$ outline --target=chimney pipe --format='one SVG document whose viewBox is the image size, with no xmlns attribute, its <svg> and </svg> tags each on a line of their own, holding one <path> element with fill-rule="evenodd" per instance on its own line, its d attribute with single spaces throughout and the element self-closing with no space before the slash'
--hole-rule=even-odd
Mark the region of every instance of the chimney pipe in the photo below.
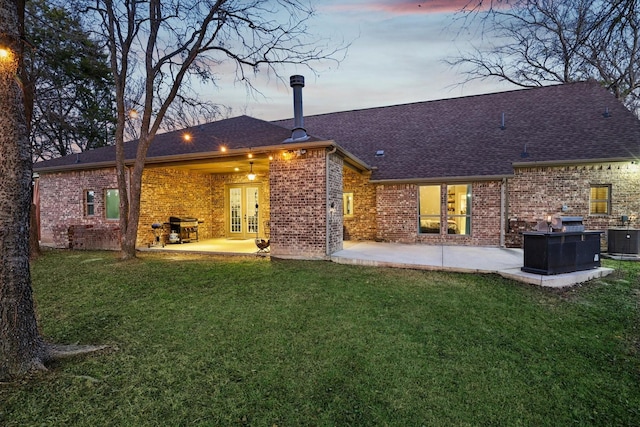
<svg viewBox="0 0 640 427">
<path fill-rule="evenodd" d="M 290 85 L 293 89 L 294 117 L 294 125 L 291 138 L 284 141 L 288 142 L 305 141 L 309 138 L 304 127 L 304 123 L 302 99 L 302 89 L 305 85 L 304 80 L 304 76 L 300 75 L 294 75 L 290 77 Z"/>
</svg>

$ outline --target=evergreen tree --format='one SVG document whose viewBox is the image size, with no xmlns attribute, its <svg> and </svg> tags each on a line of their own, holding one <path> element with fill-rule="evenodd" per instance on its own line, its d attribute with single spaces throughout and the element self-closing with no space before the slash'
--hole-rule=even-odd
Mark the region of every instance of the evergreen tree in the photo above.
<svg viewBox="0 0 640 427">
<path fill-rule="evenodd" d="M 52 5 L 44 0 L 35 0 L 27 3 L 25 18 L 25 33 L 31 49 L 25 49 L 25 90 L 33 94 L 32 104 L 27 106 L 27 110 L 32 109 L 30 137 L 35 160 L 46 159 L 88 150 L 113 143 L 114 115 L 114 104 L 113 83 L 106 55 L 82 27 L 80 18 L 72 12 Z M 30 97 L 26 95 L 27 105 Z"/>
</svg>

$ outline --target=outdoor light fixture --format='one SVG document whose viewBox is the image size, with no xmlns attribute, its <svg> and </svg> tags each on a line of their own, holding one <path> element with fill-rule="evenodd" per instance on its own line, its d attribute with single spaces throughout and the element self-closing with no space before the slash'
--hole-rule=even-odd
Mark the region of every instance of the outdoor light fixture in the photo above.
<svg viewBox="0 0 640 427">
<path fill-rule="evenodd" d="M 6 47 L 0 47 L 0 70 L 3 72 L 8 72 L 13 73 L 17 72 L 17 68 L 18 62 L 16 56 L 12 50 Z"/>
<path fill-rule="evenodd" d="M 256 177 L 256 175 L 253 171 L 252 166 L 253 168 L 253 162 L 250 162 L 250 171 L 247 177 L 249 181 L 254 181 Z"/>
<path fill-rule="evenodd" d="M 183 136 L 183 140 L 186 142 L 190 142 L 192 138 L 191 134 L 187 133 L 184 133 Z"/>
</svg>

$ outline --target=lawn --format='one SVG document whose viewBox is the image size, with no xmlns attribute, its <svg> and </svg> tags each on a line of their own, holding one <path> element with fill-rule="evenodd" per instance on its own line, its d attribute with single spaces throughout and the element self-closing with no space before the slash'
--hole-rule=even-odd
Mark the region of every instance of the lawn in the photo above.
<svg viewBox="0 0 640 427">
<path fill-rule="evenodd" d="M 522 284 L 493 275 L 475 275 L 348 266 L 325 262 L 270 260 L 258 257 L 217 257 L 143 253 L 136 261 L 120 262 L 109 252 L 48 251 L 32 265 L 34 291 L 42 333 L 53 343 L 109 344 L 110 350 L 54 364 L 49 372 L 20 383 L 0 385 L 0 426 L 336 426 L 617 425 L 640 425 L 640 278 L 640 263 L 608 262 L 619 271 L 609 277 L 561 292 Z"/>
</svg>

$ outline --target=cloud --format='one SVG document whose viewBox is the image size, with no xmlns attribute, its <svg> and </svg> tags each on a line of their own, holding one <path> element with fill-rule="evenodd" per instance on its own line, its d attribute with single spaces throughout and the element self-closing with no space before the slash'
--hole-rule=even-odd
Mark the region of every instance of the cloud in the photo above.
<svg viewBox="0 0 640 427">
<path fill-rule="evenodd" d="M 364 12 L 382 12 L 397 15 L 440 13 L 449 13 L 458 11 L 470 4 L 474 0 L 393 0 L 391 1 L 378 1 L 356 2 L 336 4 L 324 7 L 325 10 L 333 11 Z"/>
</svg>

